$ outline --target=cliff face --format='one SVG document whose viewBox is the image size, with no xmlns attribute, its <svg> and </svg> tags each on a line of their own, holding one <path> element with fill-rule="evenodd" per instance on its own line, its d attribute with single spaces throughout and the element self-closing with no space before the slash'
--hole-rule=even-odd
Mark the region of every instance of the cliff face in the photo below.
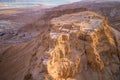
<svg viewBox="0 0 120 80">
<path fill-rule="evenodd" d="M 70 80 L 109 80 L 107 79 L 114 80 L 118 80 L 119 70 L 119 60 L 116 43 L 114 36 L 111 29 L 107 23 L 107 21 L 101 16 L 91 12 L 84 12 L 80 13 L 77 13 L 68 15 L 64 15 L 60 17 L 52 19 L 51 21 L 52 27 L 51 33 L 53 33 L 50 37 L 54 40 L 56 40 L 56 46 L 51 49 L 50 49 L 49 53 L 51 57 L 52 58 L 48 59 L 47 68 L 49 75 L 50 76 L 52 80 L 65 80 L 63 79 Z"/>
<path fill-rule="evenodd" d="M 76 54 L 78 53 L 73 52 L 70 46 L 69 37 L 69 35 L 63 34 L 62 33 L 58 39 L 58 45 L 56 45 L 54 49 L 50 52 L 50 54 L 52 58 L 53 59 L 50 59 L 47 65 L 48 72 L 53 78 L 58 80 L 59 79 L 67 79 L 68 77 L 72 77 L 76 76 L 76 75 L 79 71 L 80 59 L 78 55 Z"/>
</svg>

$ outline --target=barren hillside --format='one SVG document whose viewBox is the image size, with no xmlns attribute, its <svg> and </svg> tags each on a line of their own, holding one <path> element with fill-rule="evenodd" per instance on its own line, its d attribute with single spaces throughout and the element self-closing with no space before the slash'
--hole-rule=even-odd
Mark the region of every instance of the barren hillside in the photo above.
<svg viewBox="0 0 120 80">
<path fill-rule="evenodd" d="M 110 3 L 103 2 L 101 3 L 78 2 L 72 4 L 57 6 L 59 7 L 52 8 L 44 12 L 44 14 L 40 15 L 36 13 L 38 18 L 39 15 L 39 18 L 35 21 L 28 24 L 27 24 L 19 29 L 18 28 L 18 32 L 22 33 L 26 33 L 29 34 L 33 32 L 38 32 L 37 36 L 25 41 L 19 40 L 22 42 L 15 43 L 7 42 L 3 40 L 0 43 L 0 80 L 120 80 L 120 38 L 119 25 L 120 7 L 118 2 Z M 28 37 L 26 34 L 22 36 Z M 10 23 L 8 20 L 7 24 Z M 101 5 L 104 3 L 103 7 Z M 17 41 L 16 36 L 15 39 Z M 7 22 L 2 21 L 5 23 Z"/>
</svg>

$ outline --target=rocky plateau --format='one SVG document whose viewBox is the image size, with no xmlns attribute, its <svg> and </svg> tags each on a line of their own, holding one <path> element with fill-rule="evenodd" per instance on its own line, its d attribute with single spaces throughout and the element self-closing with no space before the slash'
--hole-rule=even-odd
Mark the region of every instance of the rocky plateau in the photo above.
<svg viewBox="0 0 120 80">
<path fill-rule="evenodd" d="M 0 80 L 120 80 L 120 27 L 119 29 L 120 23 L 120 2 L 112 1 L 114 2 L 78 2 L 70 4 L 63 5 L 56 7 L 51 8 L 43 9 L 42 10 L 37 8 L 36 11 L 30 11 L 23 13 L 16 13 L 17 17 L 13 17 L 13 15 L 0 15 Z M 19 18 L 21 15 L 27 16 L 22 20 L 23 17 Z M 29 16 L 26 14 L 29 13 Z"/>
</svg>

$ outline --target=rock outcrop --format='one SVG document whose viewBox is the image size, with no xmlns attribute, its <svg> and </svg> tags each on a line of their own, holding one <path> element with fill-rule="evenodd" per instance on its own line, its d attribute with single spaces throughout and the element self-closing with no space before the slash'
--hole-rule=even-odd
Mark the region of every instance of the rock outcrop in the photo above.
<svg viewBox="0 0 120 80">
<path fill-rule="evenodd" d="M 68 77 L 72 77 L 76 76 L 76 75 L 79 71 L 80 59 L 76 52 L 70 51 L 72 50 L 70 46 L 69 37 L 69 35 L 63 34 L 58 38 L 58 45 L 56 45 L 56 46 L 50 53 L 50 54 L 52 57 L 53 58 L 49 60 L 47 66 L 48 72 L 53 78 L 58 80 L 61 79 L 59 80 L 63 79 L 67 79 Z"/>
<path fill-rule="evenodd" d="M 80 80 L 118 80 L 117 76 L 119 75 L 119 60 L 116 43 L 115 37 L 112 31 L 105 18 L 95 13 L 86 11 L 87 12 L 83 12 L 71 14 L 67 15 L 68 14 L 52 19 L 51 21 L 52 29 L 50 33 L 51 35 L 50 36 L 52 40 L 56 42 L 56 44 L 54 47 L 50 47 L 50 51 L 48 52 L 51 57 L 50 59 L 49 57 L 47 64 L 47 68 L 49 75 L 49 76 L 53 77 L 50 79 L 55 80 Z M 95 77 L 90 77 L 93 76 Z"/>
</svg>

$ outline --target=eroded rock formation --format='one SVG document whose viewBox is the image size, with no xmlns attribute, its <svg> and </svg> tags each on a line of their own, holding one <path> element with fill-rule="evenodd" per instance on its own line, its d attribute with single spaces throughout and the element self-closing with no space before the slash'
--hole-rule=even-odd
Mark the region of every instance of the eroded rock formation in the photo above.
<svg viewBox="0 0 120 80">
<path fill-rule="evenodd" d="M 52 59 L 50 59 L 47 65 L 48 66 L 47 69 L 48 67 L 48 72 L 53 78 L 58 80 L 61 79 L 67 79 L 68 77 L 72 77 L 76 76 L 76 75 L 79 71 L 80 59 L 78 55 L 76 54 L 78 53 L 73 52 L 71 48 L 70 49 L 69 35 L 65 34 L 61 34 L 59 38 L 58 39 L 58 45 L 56 45 L 55 49 L 50 52 L 50 53 L 52 57 Z"/>
<path fill-rule="evenodd" d="M 51 21 L 52 27 L 54 29 L 52 29 L 50 37 L 51 37 L 53 41 L 56 40 L 56 44 L 50 52 L 49 50 L 49 53 L 51 57 L 48 61 L 47 66 L 48 73 L 52 78 L 52 80 L 77 80 L 118 80 L 116 76 L 119 75 L 119 60 L 116 43 L 114 34 L 113 34 L 111 29 L 107 22 L 107 20 L 103 17 L 99 15 L 92 12 L 80 12 L 82 13 L 77 13 L 68 15 L 64 15 L 57 18 L 52 19 Z"/>
</svg>

